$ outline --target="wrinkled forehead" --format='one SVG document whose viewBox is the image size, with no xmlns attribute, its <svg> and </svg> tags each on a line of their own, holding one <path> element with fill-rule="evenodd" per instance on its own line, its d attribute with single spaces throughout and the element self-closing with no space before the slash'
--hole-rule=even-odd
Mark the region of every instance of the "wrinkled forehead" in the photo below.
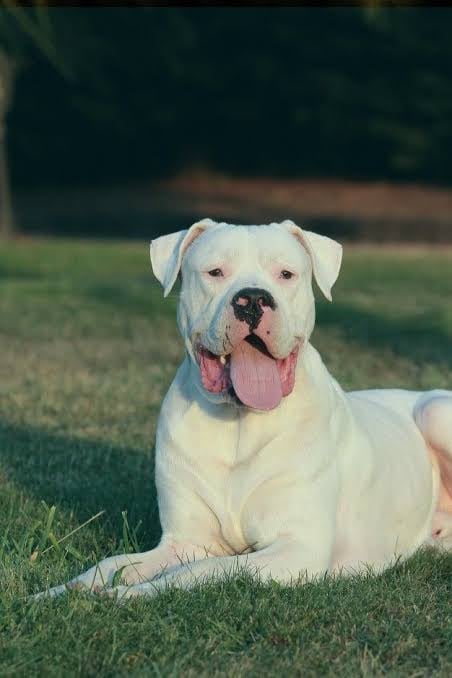
<svg viewBox="0 0 452 678">
<path fill-rule="evenodd" d="M 206 231 L 190 246 L 184 259 L 183 266 L 188 268 L 199 269 L 207 264 L 219 265 L 223 262 L 230 262 L 239 261 L 254 263 L 258 262 L 262 265 L 269 261 L 278 261 L 288 266 L 302 266 L 307 264 L 309 257 L 305 249 L 295 236 L 279 224 L 251 225 L 252 226 L 226 224 L 222 223 Z"/>
</svg>

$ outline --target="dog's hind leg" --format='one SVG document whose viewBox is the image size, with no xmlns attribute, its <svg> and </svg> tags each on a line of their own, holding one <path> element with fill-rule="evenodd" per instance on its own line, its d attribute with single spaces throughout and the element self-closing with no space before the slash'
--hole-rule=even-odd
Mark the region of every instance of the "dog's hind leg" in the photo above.
<svg viewBox="0 0 452 678">
<path fill-rule="evenodd" d="M 432 456 L 432 461 L 437 471 L 439 479 L 438 501 L 432 524 L 432 541 L 452 550 L 452 391 L 434 391 L 422 395 L 415 407 L 414 414 L 415 420 L 427 443 Z"/>
</svg>

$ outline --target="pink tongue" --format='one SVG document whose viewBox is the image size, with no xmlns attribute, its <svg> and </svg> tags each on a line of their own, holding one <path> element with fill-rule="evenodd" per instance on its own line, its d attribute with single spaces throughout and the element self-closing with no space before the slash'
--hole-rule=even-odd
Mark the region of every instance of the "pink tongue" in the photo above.
<svg viewBox="0 0 452 678">
<path fill-rule="evenodd" d="M 270 410 L 278 406 L 283 396 L 282 387 L 276 360 L 266 355 L 244 340 L 233 351 L 230 358 L 230 377 L 238 398 L 246 405 L 255 409 L 264 410 Z"/>
</svg>

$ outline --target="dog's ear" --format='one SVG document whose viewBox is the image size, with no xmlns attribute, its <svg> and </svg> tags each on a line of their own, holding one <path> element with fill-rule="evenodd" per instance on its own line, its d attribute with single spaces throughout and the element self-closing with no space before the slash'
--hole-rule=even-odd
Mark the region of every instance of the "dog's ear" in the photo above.
<svg viewBox="0 0 452 678">
<path fill-rule="evenodd" d="M 209 219 L 204 219 L 192 225 L 189 229 L 156 238 L 151 242 L 150 249 L 150 254 L 152 267 L 154 274 L 164 288 L 164 296 L 166 297 L 171 290 L 177 278 L 181 265 L 183 256 L 190 244 L 206 230 L 217 223 Z"/>
<path fill-rule="evenodd" d="M 337 279 L 341 265 L 342 257 L 342 247 L 339 243 L 332 239 L 303 229 L 298 226 L 291 220 L 285 220 L 281 225 L 288 229 L 301 243 L 307 251 L 311 259 L 314 276 L 318 286 L 328 300 L 332 302 L 331 290 Z"/>
</svg>

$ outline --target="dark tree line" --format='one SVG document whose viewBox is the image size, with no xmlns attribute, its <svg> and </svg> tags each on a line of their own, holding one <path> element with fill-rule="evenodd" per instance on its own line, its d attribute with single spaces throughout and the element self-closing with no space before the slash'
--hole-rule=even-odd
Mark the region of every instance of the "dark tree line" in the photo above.
<svg viewBox="0 0 452 678">
<path fill-rule="evenodd" d="M 351 9 L 311 8 L 136 8 L 49 8 L 43 46 L 25 34 L 26 66 L 18 71 L 8 121 L 12 177 L 16 185 L 74 182 L 81 183 L 124 181 L 168 174 L 187 166 L 204 166 L 233 173 L 290 176 L 312 175 L 448 182 L 452 179 L 452 86 L 452 10 L 448 8 Z M 11 47 L 8 8 L 0 13 L 0 43 L 5 54 Z"/>
</svg>

